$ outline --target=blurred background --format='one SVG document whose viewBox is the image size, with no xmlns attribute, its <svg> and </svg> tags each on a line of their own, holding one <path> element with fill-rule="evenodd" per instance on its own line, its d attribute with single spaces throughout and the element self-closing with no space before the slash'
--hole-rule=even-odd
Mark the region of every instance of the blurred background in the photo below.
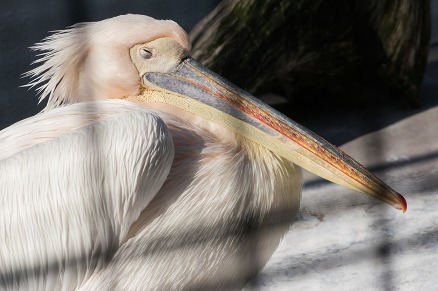
<svg viewBox="0 0 438 291">
<path fill-rule="evenodd" d="M 438 284 L 436 273 L 438 266 L 438 229 L 434 226 L 438 217 L 433 205 L 438 205 L 438 106 L 438 0 L 430 0 L 430 14 L 429 33 L 426 37 L 424 66 L 414 72 L 420 75 L 414 101 L 396 94 L 372 86 L 374 79 L 366 78 L 366 85 L 354 79 L 345 79 L 345 72 L 329 82 L 324 77 L 312 80 L 321 85 L 315 90 L 293 69 L 289 84 L 294 84 L 295 91 L 282 84 L 280 90 L 274 90 L 272 86 L 255 86 L 257 79 L 251 84 L 239 84 L 288 115 L 342 148 L 365 165 L 373 170 L 393 187 L 406 195 L 410 208 L 403 218 L 374 202 L 369 206 L 367 198 L 345 195 L 346 191 L 322 181 L 306 173 L 303 201 L 299 219 L 263 272 L 249 284 L 248 290 L 289 290 L 293 288 L 315 290 L 351 290 L 352 286 L 358 290 L 434 290 Z M 35 90 L 20 87 L 29 81 L 20 75 L 28 71 L 35 56 L 28 48 L 48 35 L 50 31 L 61 29 L 78 22 L 95 21 L 122 14 L 131 13 L 145 14 L 159 19 L 173 19 L 189 32 L 193 30 L 192 37 L 196 40 L 195 53 L 202 61 L 232 80 L 232 75 L 227 76 L 227 67 L 221 60 L 242 57 L 231 50 L 228 54 L 214 58 L 207 52 L 213 40 L 222 40 L 217 31 L 210 30 L 212 18 L 194 27 L 222 2 L 218 0 L 179 1 L 174 0 L 113 1 L 57 0 L 40 1 L 23 0 L 2 0 L 0 31 L 0 129 L 40 111 L 44 106 L 44 101 L 38 106 Z M 353 66 L 353 75 L 362 69 L 357 64 L 375 63 L 376 58 L 367 47 L 359 46 L 367 42 L 361 33 L 352 33 L 357 39 L 356 43 L 370 58 L 365 57 Z M 325 59 L 325 74 L 335 75 L 336 69 L 345 65 L 345 59 L 337 59 L 329 55 Z M 331 15 L 330 20 L 336 28 L 337 23 L 352 18 Z M 279 70 L 270 67 L 264 71 L 270 76 Z M 403 84 L 391 81 L 390 88 L 401 88 Z M 253 22 L 256 27 L 265 20 L 261 18 Z M 261 59 L 265 56 L 255 50 L 253 54 Z M 243 22 L 239 29 L 250 31 Z M 229 32 L 239 32 L 238 28 L 229 27 Z M 284 30 L 281 37 L 287 39 L 288 30 Z M 253 69 L 243 65 L 240 72 Z M 395 22 L 404 21 L 395 14 Z M 245 45 L 233 45 L 240 49 Z M 278 86 L 278 79 L 272 83 Z M 303 13 L 299 9 L 293 13 Z M 329 33 L 324 37 L 334 37 Z M 283 45 L 291 45 L 286 40 Z M 318 61 L 311 64 L 317 67 Z M 312 48 L 326 49 L 322 46 Z"/>
</svg>

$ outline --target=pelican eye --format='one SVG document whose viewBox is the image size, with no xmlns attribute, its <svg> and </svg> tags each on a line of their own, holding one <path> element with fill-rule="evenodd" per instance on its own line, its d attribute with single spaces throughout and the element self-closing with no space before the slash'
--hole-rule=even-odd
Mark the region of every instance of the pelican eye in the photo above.
<svg viewBox="0 0 438 291">
<path fill-rule="evenodd" d="M 152 51 L 146 48 L 141 48 L 140 50 L 140 54 L 142 58 L 147 60 L 148 59 L 152 58 L 153 56 Z"/>
</svg>

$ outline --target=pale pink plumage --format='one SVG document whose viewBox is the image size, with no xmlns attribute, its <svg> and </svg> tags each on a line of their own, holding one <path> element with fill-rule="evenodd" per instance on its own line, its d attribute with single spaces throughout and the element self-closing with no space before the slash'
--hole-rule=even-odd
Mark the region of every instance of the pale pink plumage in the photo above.
<svg viewBox="0 0 438 291">
<path fill-rule="evenodd" d="M 41 64 L 28 73 L 33 81 L 28 85 L 39 87 L 40 99 L 49 98 L 45 112 L 18 123 L 0 132 L 0 172 L 7 173 L 0 184 L 9 191 L 2 199 L 3 215 L 2 235 L 4 252 L 0 257 L 0 281 L 6 289 L 35 290 L 71 289 L 92 290 L 149 290 L 156 289 L 179 290 L 190 288 L 212 289 L 219 288 L 239 288 L 266 262 L 294 218 L 299 205 L 301 186 L 301 175 L 298 167 L 223 127 L 175 108 L 158 104 L 141 104 L 151 109 L 143 109 L 127 102 L 105 101 L 89 102 L 93 100 L 112 99 L 139 93 L 141 81 L 128 53 L 130 46 L 163 36 L 172 37 L 189 50 L 187 35 L 173 22 L 155 20 L 146 16 L 126 15 L 99 22 L 76 25 L 64 31 L 59 31 L 33 48 L 44 53 L 36 62 Z M 137 167 L 137 180 L 129 182 L 130 175 L 117 172 L 118 167 Z M 128 125 L 143 122 L 148 132 L 140 133 Z M 127 228 L 139 215 L 139 209 L 145 209 L 127 233 Z M 162 119 L 170 134 L 160 129 Z M 59 108 L 55 107 L 78 102 L 85 103 Z M 140 162 L 145 166 L 141 169 L 136 166 Z M 115 126 L 119 122 L 128 126 Z M 47 214 L 40 217 L 40 210 Z M 173 158 L 171 168 L 168 161 Z"/>
</svg>

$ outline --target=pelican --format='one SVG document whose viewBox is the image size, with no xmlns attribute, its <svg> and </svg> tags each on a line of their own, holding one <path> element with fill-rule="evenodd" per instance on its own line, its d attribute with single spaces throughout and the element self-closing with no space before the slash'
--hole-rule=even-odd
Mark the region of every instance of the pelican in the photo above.
<svg viewBox="0 0 438 291">
<path fill-rule="evenodd" d="M 407 208 L 405 199 L 347 155 L 315 134 L 284 116 L 204 67 L 189 56 L 190 46 L 187 34 L 173 21 L 156 19 L 140 15 L 124 15 L 101 21 L 78 24 L 55 33 L 32 47 L 40 53 L 36 67 L 27 74 L 32 79 L 28 86 L 37 87 L 41 99 L 47 99 L 47 107 L 40 113 L 0 131 L 0 289 L 11 290 L 226 290 L 239 289 L 263 267 L 294 220 L 300 204 L 302 182 L 301 167 L 324 178 L 354 190 L 371 195 L 403 211 Z"/>
</svg>

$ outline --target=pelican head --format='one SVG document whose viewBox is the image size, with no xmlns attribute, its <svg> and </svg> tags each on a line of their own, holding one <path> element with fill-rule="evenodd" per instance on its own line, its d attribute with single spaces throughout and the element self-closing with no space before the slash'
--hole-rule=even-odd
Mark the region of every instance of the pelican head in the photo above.
<svg viewBox="0 0 438 291">
<path fill-rule="evenodd" d="M 357 191 L 371 195 L 405 212 L 407 206 L 403 197 L 343 152 L 312 132 L 271 108 L 201 65 L 189 56 L 190 47 L 188 35 L 173 21 L 159 20 L 139 15 L 124 15 L 97 22 L 79 24 L 58 32 L 32 47 L 43 52 L 40 58 L 36 62 L 41 64 L 27 74 L 33 78 L 29 86 L 38 86 L 41 93 L 40 100 L 48 97 L 47 111 L 60 105 L 96 99 L 117 98 L 126 99 L 147 104 L 158 103 L 177 108 L 225 127 L 231 131 L 316 174 L 333 182 Z"/>
<path fill-rule="evenodd" d="M 139 94 L 142 86 L 141 76 L 131 59 L 130 49 L 141 44 L 148 45 L 146 49 L 140 48 L 143 57 L 144 67 L 155 72 L 167 72 L 172 70 L 187 54 L 190 49 L 189 38 L 183 29 L 173 21 L 167 20 L 156 20 L 147 16 L 130 14 L 116 17 L 97 22 L 83 23 L 76 24 L 65 30 L 61 30 L 34 45 L 31 49 L 42 52 L 39 59 L 34 62 L 42 64 L 24 75 L 32 77 L 29 87 L 37 86 L 40 93 L 40 101 L 48 97 L 47 110 L 52 109 L 62 104 L 68 104 L 93 100 L 113 98 Z M 166 55 L 164 50 L 159 50 L 160 39 L 173 39 L 179 45 L 177 55 L 171 56 Z"/>
</svg>

